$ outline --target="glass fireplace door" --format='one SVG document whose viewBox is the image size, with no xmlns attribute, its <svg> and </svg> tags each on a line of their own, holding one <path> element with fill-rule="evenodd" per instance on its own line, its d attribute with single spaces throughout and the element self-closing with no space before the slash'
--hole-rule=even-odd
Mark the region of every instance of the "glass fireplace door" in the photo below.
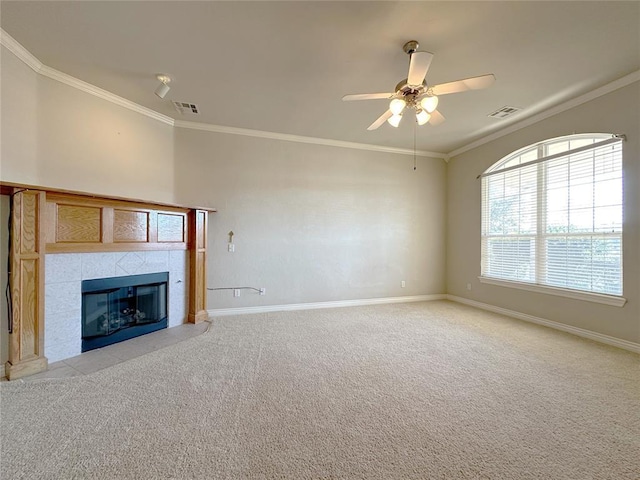
<svg viewBox="0 0 640 480">
<path fill-rule="evenodd" d="M 164 274 L 166 281 L 158 282 L 157 274 L 150 274 L 148 281 L 157 280 L 153 283 L 127 285 L 121 286 L 129 278 L 131 282 L 138 283 L 144 280 L 145 275 L 96 280 L 91 284 L 83 285 L 83 294 L 82 351 L 86 351 L 154 331 L 161 328 L 165 328 L 167 324 L 167 288 L 168 274 Z M 97 291 L 84 291 L 91 289 L 92 284 L 101 289 Z"/>
</svg>

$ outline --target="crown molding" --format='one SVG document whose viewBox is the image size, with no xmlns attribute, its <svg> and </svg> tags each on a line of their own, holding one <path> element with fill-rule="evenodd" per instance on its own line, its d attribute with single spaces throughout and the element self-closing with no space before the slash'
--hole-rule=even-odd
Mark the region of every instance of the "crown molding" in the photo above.
<svg viewBox="0 0 640 480">
<path fill-rule="evenodd" d="M 0 44 L 4 46 L 12 53 L 37 73 L 97 97 L 141 114 L 171 126 L 197 130 L 294 142 L 406 155 L 414 155 L 422 157 L 442 159 L 447 163 L 451 158 L 560 113 L 629 85 L 640 80 L 640 70 L 623 77 L 604 86 L 519 122 L 448 153 L 434 152 L 351 142 L 240 128 L 180 120 L 177 120 L 131 101 L 45 65 L 0 27 Z"/>
<path fill-rule="evenodd" d="M 399 148 L 334 140 L 314 137 L 310 137 L 248 129 L 195 122 L 176 120 L 174 126 L 182 128 L 228 134 L 279 140 L 300 143 L 304 143 L 372 151 L 405 155 L 414 155 L 422 157 L 445 159 L 447 158 L 446 154 L 435 152 L 424 151 Z"/>
<path fill-rule="evenodd" d="M 448 158 L 454 157 L 485 144 L 551 117 L 605 95 L 636 82 L 640 81 L 640 70 L 638 70 L 596 89 L 521 121 L 505 128 L 493 134 L 491 134 L 448 153 Z"/>
<path fill-rule="evenodd" d="M 39 74 L 43 64 L 25 48 L 12 37 L 3 29 L 0 28 L 0 44 L 4 46 L 18 58 L 31 68 L 37 73 Z"/>
<path fill-rule="evenodd" d="M 2 29 L 0 29 L 0 43 L 31 68 L 37 73 L 104 100 L 154 119 L 166 124 L 173 126 L 174 122 L 172 118 L 140 105 L 100 88 L 69 75 L 47 66 L 43 64 L 25 48 Z"/>
<path fill-rule="evenodd" d="M 171 126 L 174 126 L 174 119 L 170 117 L 138 104 L 81 80 L 47 66 L 43 65 L 39 72 L 42 75 L 109 102 L 141 114 Z"/>
<path fill-rule="evenodd" d="M 390 153 L 442 159 L 448 160 L 448 156 L 444 153 L 398 148 L 310 137 L 256 130 L 177 120 L 119 96 L 50 67 L 43 64 L 25 48 L 2 29 L 0 29 L 0 43 L 37 73 L 97 97 L 164 123 L 171 126 L 213 132 L 294 142 Z"/>
</svg>

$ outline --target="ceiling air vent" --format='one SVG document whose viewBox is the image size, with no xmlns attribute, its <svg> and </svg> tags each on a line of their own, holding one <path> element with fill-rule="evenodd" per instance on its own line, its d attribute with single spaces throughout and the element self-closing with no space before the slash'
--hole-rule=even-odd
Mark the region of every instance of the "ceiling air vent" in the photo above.
<svg viewBox="0 0 640 480">
<path fill-rule="evenodd" d="M 172 103 L 178 112 L 182 114 L 195 114 L 195 115 L 199 114 L 198 106 L 192 103 L 173 101 Z"/>
<path fill-rule="evenodd" d="M 488 115 L 490 117 L 500 119 L 508 117 L 522 110 L 522 108 L 510 106 L 505 106 Z"/>
</svg>

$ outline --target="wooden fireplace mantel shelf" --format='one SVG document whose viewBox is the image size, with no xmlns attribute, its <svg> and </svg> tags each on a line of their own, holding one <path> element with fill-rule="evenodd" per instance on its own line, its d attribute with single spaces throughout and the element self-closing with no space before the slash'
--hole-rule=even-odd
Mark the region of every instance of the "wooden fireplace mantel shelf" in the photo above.
<svg viewBox="0 0 640 480">
<path fill-rule="evenodd" d="M 9 360 L 5 366 L 6 377 L 11 380 L 46 370 L 47 360 L 44 354 L 44 257 L 46 253 L 67 253 L 160 250 L 188 250 L 190 275 L 188 303 L 189 307 L 188 322 L 197 323 L 207 319 L 206 305 L 207 215 L 217 210 L 210 208 L 188 207 L 119 198 L 112 198 L 32 186 L 0 182 L 0 193 L 11 195 L 11 214 L 10 281 L 13 303 L 12 329 L 9 342 Z"/>
<path fill-rule="evenodd" d="M 155 208 L 162 209 L 162 207 L 183 209 L 202 210 L 212 213 L 218 212 L 216 208 L 203 206 L 178 204 L 118 196 L 102 195 L 89 192 L 55 188 L 2 181 L 0 179 L 0 194 L 7 195 L 11 195 L 16 189 L 35 190 L 43 191 L 50 194 L 65 194 L 110 202 L 123 202 L 130 205 L 134 204 L 147 206 L 151 208 Z"/>
</svg>

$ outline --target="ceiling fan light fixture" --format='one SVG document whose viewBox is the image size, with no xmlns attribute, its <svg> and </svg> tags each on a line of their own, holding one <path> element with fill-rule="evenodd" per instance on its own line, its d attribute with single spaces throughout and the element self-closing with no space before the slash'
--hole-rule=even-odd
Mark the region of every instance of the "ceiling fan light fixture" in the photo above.
<svg viewBox="0 0 640 480">
<path fill-rule="evenodd" d="M 426 110 L 421 109 L 416 112 L 416 119 L 419 125 L 423 125 L 427 123 L 429 120 L 431 116 Z"/>
<path fill-rule="evenodd" d="M 391 101 L 389 107 L 390 111 L 395 115 L 400 115 L 404 109 L 406 105 L 406 104 L 405 100 L 397 98 Z"/>
<path fill-rule="evenodd" d="M 394 114 L 387 120 L 390 125 L 396 128 L 398 127 L 400 122 L 402 118 L 402 115 L 400 114 Z"/>
<path fill-rule="evenodd" d="M 423 98 L 420 103 L 422 107 L 426 112 L 430 114 L 434 111 L 435 111 L 438 105 L 438 97 L 434 95 L 432 96 L 428 96 Z"/>
</svg>

